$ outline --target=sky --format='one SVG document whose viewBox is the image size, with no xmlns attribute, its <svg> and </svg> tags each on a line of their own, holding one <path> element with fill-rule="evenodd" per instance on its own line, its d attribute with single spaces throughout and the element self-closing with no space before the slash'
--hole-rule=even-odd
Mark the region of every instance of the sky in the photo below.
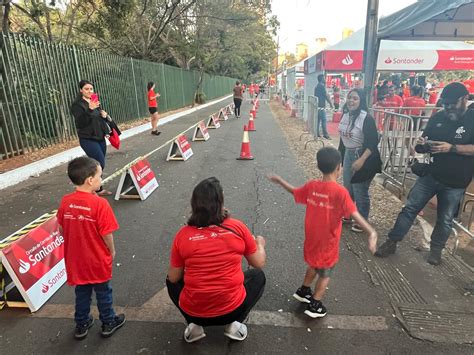
<svg viewBox="0 0 474 355">
<path fill-rule="evenodd" d="M 315 37 L 326 37 L 328 41 L 329 45 L 334 45 L 342 39 L 342 32 L 345 27 L 353 29 L 355 31 L 365 26 L 367 7 L 367 0 L 272 0 L 272 13 L 277 16 L 280 22 L 279 37 L 280 53 L 288 51 L 295 52 L 296 44 L 302 42 L 307 43 L 311 52 L 311 47 L 315 47 Z M 383 16 L 387 16 L 417 1 L 415 0 L 379 0 L 379 18 Z"/>
</svg>

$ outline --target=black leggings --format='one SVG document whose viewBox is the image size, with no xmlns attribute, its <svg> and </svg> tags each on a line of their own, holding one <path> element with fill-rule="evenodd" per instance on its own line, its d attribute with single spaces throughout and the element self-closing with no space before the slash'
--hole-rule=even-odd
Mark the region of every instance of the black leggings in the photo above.
<svg viewBox="0 0 474 355">
<path fill-rule="evenodd" d="M 263 294 L 266 280 L 264 272 L 259 269 L 250 269 L 244 272 L 244 286 L 246 290 L 246 296 L 242 304 L 233 311 L 227 314 L 219 316 L 207 318 L 197 317 L 186 314 L 179 306 L 179 297 L 184 285 L 184 281 L 181 280 L 176 283 L 172 283 L 166 278 L 166 282 L 169 295 L 172 301 L 180 311 L 188 323 L 192 323 L 203 326 L 227 325 L 235 321 L 242 322 L 246 319 L 250 311 L 256 304 Z"/>
<path fill-rule="evenodd" d="M 235 114 L 236 117 L 240 117 L 240 108 L 242 103 L 242 99 L 240 98 L 234 98 L 234 102 L 235 108 L 234 110 Z"/>
</svg>

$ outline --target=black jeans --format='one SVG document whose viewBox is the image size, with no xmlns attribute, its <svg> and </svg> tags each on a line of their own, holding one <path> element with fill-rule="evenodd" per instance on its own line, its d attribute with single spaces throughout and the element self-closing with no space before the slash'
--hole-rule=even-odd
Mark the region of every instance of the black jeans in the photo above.
<svg viewBox="0 0 474 355">
<path fill-rule="evenodd" d="M 240 98 L 234 98 L 234 106 L 235 104 L 234 112 L 236 117 L 240 117 L 240 108 L 242 103 L 242 99 Z"/>
<path fill-rule="evenodd" d="M 266 280 L 264 272 L 259 269 L 251 269 L 244 272 L 244 286 L 246 290 L 246 296 L 242 304 L 233 311 L 227 314 L 215 317 L 205 318 L 192 316 L 185 313 L 179 306 L 179 297 L 184 285 L 184 281 L 181 280 L 176 283 L 172 283 L 166 278 L 166 282 L 169 296 L 173 302 L 180 311 L 186 320 L 187 324 L 192 323 L 203 326 L 227 325 L 235 321 L 242 322 L 246 319 L 250 311 L 256 304 L 263 294 Z"/>
</svg>

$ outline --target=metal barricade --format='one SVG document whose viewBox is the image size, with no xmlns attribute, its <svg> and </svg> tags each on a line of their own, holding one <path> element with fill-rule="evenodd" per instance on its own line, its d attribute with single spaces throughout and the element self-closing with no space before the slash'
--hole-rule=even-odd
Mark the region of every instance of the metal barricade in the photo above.
<svg viewBox="0 0 474 355">
<path fill-rule="evenodd" d="M 308 144 L 311 142 L 315 142 L 320 143 L 324 148 L 324 141 L 317 137 L 317 126 L 318 104 L 318 98 L 314 96 L 310 95 L 308 97 L 308 101 L 305 101 L 304 104 L 308 105 L 308 115 L 306 118 L 306 131 L 300 135 L 300 142 L 303 136 L 308 135 L 312 136 L 312 138 L 308 139 L 305 143 L 304 149 L 306 149 Z"/>
</svg>

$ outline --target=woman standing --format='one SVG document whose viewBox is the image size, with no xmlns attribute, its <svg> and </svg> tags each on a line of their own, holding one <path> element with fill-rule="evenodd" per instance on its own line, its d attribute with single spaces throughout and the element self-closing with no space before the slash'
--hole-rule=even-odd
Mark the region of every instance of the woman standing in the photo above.
<svg viewBox="0 0 474 355">
<path fill-rule="evenodd" d="M 106 146 L 105 138 L 110 135 L 111 130 L 107 122 L 108 113 L 101 109 L 98 98 L 94 99 L 94 91 L 92 83 L 86 80 L 80 80 L 79 85 L 80 92 L 72 104 L 70 109 L 74 118 L 80 145 L 88 157 L 92 158 L 98 161 L 103 170 L 105 166 Z M 111 195 L 112 193 L 106 190 L 101 187 L 97 192 L 98 195 Z"/>
<path fill-rule="evenodd" d="M 236 84 L 233 89 L 233 95 L 234 107 L 235 105 L 234 111 L 236 118 L 240 118 L 240 108 L 242 103 L 243 97 L 243 91 L 244 91 L 241 85 L 240 81 L 236 81 Z"/>
<path fill-rule="evenodd" d="M 381 172 L 381 161 L 378 149 L 378 134 L 374 118 L 368 114 L 367 102 L 365 92 L 361 89 L 352 89 L 348 94 L 347 101 L 343 108 L 344 113 L 339 126 L 340 140 L 339 149 L 343 157 L 343 181 L 344 185 L 348 190 L 358 209 L 361 215 L 367 220 L 369 215 L 370 205 L 369 187 L 375 175 Z M 351 229 L 355 232 L 362 232 L 362 229 L 357 224 L 353 224 Z"/>
<path fill-rule="evenodd" d="M 157 127 L 158 127 L 158 123 L 159 119 L 157 99 L 157 98 L 161 97 L 159 93 L 155 94 L 154 90 L 155 86 L 154 82 L 148 82 L 147 87 L 147 94 L 149 111 L 151 115 L 151 123 L 152 129 L 151 134 L 157 136 L 161 134 Z"/>
<path fill-rule="evenodd" d="M 205 337 L 204 326 L 226 325 L 224 334 L 231 339 L 242 341 L 247 337 L 247 327 L 242 323 L 263 294 L 265 283 L 265 276 L 262 270 L 266 260 L 264 237 L 259 236 L 255 238 L 244 223 L 230 217 L 224 207 L 223 191 L 219 181 L 213 176 L 200 182 L 194 189 L 191 200 L 192 214 L 186 226 L 182 227 L 175 236 L 171 251 L 170 265 L 166 282 L 170 298 L 185 318 L 188 325 L 184 332 L 184 341 L 193 342 Z M 249 265 L 255 268 L 242 272 L 242 255 L 246 258 Z"/>
</svg>

